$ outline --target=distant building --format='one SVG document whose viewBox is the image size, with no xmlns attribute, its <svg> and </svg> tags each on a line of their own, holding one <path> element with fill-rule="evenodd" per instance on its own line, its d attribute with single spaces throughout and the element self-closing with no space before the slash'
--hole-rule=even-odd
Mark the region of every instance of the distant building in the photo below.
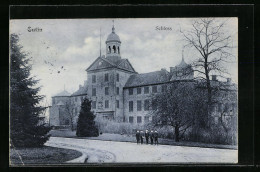
<svg viewBox="0 0 260 172">
<path fill-rule="evenodd" d="M 180 64 L 174 67 L 171 67 L 169 72 L 165 69 L 148 73 L 138 74 L 133 67 L 128 59 L 121 58 L 121 41 L 119 37 L 115 32 L 115 29 L 113 25 L 112 31 L 107 38 L 106 43 L 106 56 L 99 57 L 86 69 L 87 73 L 87 79 L 83 86 L 79 86 L 79 90 L 70 95 L 68 92 L 64 91 L 57 95 L 52 97 L 52 106 L 50 109 L 50 126 L 69 125 L 70 121 L 66 116 L 65 109 L 66 103 L 69 104 L 74 115 L 73 121 L 76 122 L 80 109 L 81 103 L 86 95 L 92 102 L 92 111 L 98 116 L 105 118 L 122 122 L 127 122 L 137 124 L 143 124 L 153 119 L 148 115 L 150 109 L 154 106 L 150 106 L 151 102 L 149 98 L 154 94 L 165 91 L 168 83 L 175 81 L 192 80 L 194 77 L 194 72 L 191 66 L 186 63 L 183 56 Z"/>
</svg>

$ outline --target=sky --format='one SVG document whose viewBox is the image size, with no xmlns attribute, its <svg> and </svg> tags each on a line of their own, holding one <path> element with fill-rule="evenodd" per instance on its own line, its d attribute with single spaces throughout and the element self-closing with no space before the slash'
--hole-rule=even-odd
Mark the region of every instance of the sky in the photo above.
<svg viewBox="0 0 260 172">
<path fill-rule="evenodd" d="M 38 84 L 41 88 L 40 94 L 46 96 L 45 102 L 50 105 L 51 101 L 51 97 L 64 90 L 64 87 L 70 94 L 78 90 L 80 83 L 82 86 L 87 78 L 86 69 L 99 57 L 100 51 L 100 34 L 101 36 L 101 47 L 102 55 L 105 55 L 105 43 L 107 36 L 111 33 L 113 24 L 112 20 L 114 20 L 115 32 L 120 37 L 121 43 L 121 58 L 127 58 L 138 73 L 145 73 L 155 71 L 164 68 L 168 70 L 181 62 L 182 54 L 183 49 L 185 62 L 190 63 L 200 55 L 191 48 L 183 48 L 185 43 L 179 29 L 185 30 L 189 30 L 194 19 L 190 18 L 151 18 L 147 19 L 141 18 L 130 18 L 126 19 L 114 18 L 112 19 L 36 19 L 10 20 L 10 34 L 15 33 L 19 35 L 20 39 L 20 43 L 23 47 L 23 51 L 28 53 L 32 60 L 32 68 L 31 75 L 40 80 Z M 217 18 L 218 21 L 225 21 L 225 33 L 230 34 L 232 37 L 234 47 L 231 52 L 236 56 L 232 63 L 225 64 L 227 69 L 233 82 L 238 83 L 237 75 L 238 71 L 237 62 L 237 44 L 238 22 L 237 18 Z M 41 32 L 29 32 L 28 27 L 41 29 Z M 156 27 L 162 27 L 172 28 L 169 30 L 157 30 Z"/>
</svg>

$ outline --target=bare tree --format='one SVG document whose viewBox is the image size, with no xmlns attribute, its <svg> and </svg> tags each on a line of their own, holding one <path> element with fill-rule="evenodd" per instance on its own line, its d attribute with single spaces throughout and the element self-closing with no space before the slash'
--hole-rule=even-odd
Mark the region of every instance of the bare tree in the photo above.
<svg viewBox="0 0 260 172">
<path fill-rule="evenodd" d="M 191 29 L 186 31 L 180 30 L 187 44 L 185 46 L 192 48 L 194 48 L 195 52 L 198 52 L 199 56 L 193 61 L 192 65 L 193 69 L 198 75 L 194 79 L 201 79 L 205 85 L 207 92 L 207 97 L 208 105 L 211 106 L 212 104 L 212 91 L 213 87 L 212 87 L 210 79 L 210 75 L 214 74 L 219 76 L 224 77 L 224 75 L 228 73 L 223 64 L 228 62 L 232 62 L 233 57 L 232 50 L 233 46 L 232 45 L 232 36 L 226 33 L 225 28 L 225 22 L 219 22 L 215 19 L 209 18 L 202 18 L 204 19 L 195 20 L 192 24 Z"/>
<path fill-rule="evenodd" d="M 198 104 L 195 99 L 196 95 L 196 91 L 194 91 L 194 87 L 193 82 L 175 82 L 167 85 L 167 91 L 155 95 L 152 99 L 152 104 L 157 106 L 152 112 L 153 118 L 153 124 L 156 126 L 171 126 L 174 130 L 175 140 L 177 143 L 182 136 L 183 136 L 187 129 L 193 125 L 195 118 L 194 111 L 201 108 L 196 107 Z"/>
<path fill-rule="evenodd" d="M 68 102 L 66 102 L 65 107 L 65 112 L 67 115 L 70 122 L 71 129 L 73 132 L 74 128 L 74 121 L 75 113 L 73 112 L 74 110 L 74 108 L 72 104 Z"/>
</svg>

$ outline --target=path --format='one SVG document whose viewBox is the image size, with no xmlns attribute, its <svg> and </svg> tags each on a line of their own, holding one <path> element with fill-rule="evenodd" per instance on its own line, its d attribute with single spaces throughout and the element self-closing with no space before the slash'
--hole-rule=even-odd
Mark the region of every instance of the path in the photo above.
<svg viewBox="0 0 260 172">
<path fill-rule="evenodd" d="M 81 139 L 69 138 L 55 137 L 51 137 L 49 141 L 44 145 L 49 146 L 71 149 L 77 150 L 83 153 L 83 156 L 69 162 L 79 163 L 83 163 L 86 157 L 88 158 L 87 163 L 103 163 L 101 162 L 109 163 L 142 163 L 146 162 L 159 163 L 192 163 L 196 162 L 203 163 L 236 163 L 238 158 L 238 150 L 222 149 L 208 148 L 192 147 L 161 145 L 156 146 L 154 145 L 138 145 L 135 143 L 123 142 L 105 141 L 95 140 Z"/>
</svg>

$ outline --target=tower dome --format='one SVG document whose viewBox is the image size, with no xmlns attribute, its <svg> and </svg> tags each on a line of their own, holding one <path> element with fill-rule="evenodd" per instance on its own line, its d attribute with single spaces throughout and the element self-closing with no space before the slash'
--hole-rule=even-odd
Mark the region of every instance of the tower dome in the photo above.
<svg viewBox="0 0 260 172">
<path fill-rule="evenodd" d="M 121 47 L 120 49 L 121 43 L 119 36 L 115 33 L 115 29 L 113 24 L 112 31 L 108 36 L 106 42 L 106 58 L 110 60 L 111 61 L 116 63 L 117 61 L 121 59 L 120 53 Z"/>
<path fill-rule="evenodd" d="M 113 25 L 112 31 L 113 32 L 109 34 L 107 38 L 106 43 L 111 42 L 117 42 L 121 43 L 119 36 L 115 33 L 115 29 Z"/>
</svg>

